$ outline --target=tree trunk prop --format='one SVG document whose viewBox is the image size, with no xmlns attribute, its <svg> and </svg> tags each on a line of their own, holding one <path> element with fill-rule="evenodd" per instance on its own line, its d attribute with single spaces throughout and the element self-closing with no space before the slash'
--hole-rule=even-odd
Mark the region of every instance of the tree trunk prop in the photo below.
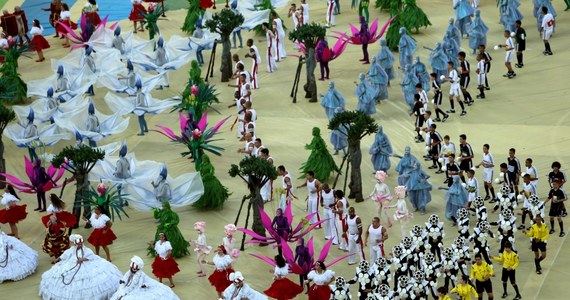
<svg viewBox="0 0 570 300">
<path fill-rule="evenodd" d="M 310 99 L 309 102 L 317 102 L 317 88 L 316 81 L 314 73 L 316 67 L 315 50 L 314 48 L 309 48 L 306 61 L 306 73 L 307 81 L 305 85 L 304 84 L 304 89 L 306 93 L 305 98 Z"/>
<path fill-rule="evenodd" d="M 299 60 L 293 85 L 290 96 L 293 97 L 293 103 L 296 103 L 297 101 L 297 93 L 299 85 L 302 68 L 303 63 L 304 61 L 304 57 L 301 55 L 299 58 Z"/>
<path fill-rule="evenodd" d="M 222 53 L 220 70 L 222 74 L 221 75 L 221 82 L 228 82 L 232 75 L 232 66 L 231 53 L 230 48 L 231 50 L 231 44 L 229 38 L 229 36 L 222 36 L 221 42 L 222 44 Z"/>
<path fill-rule="evenodd" d="M 215 40 L 213 45 L 210 58 L 209 61 L 207 71 L 204 78 L 205 82 L 208 82 L 208 78 L 211 77 L 213 77 L 213 74 L 215 59 L 217 44 L 218 44 L 217 40 Z"/>
<path fill-rule="evenodd" d="M 0 138 L 0 173 L 6 173 L 6 168 L 4 156 L 3 157 L 4 151 L 4 145 L 1 135 Z M 0 188 L 4 189 L 6 185 L 4 181 L 5 180 L 6 180 L 5 176 L 0 176 Z"/>
<path fill-rule="evenodd" d="M 243 228 L 247 228 L 248 227 L 248 223 L 250 215 L 250 212 L 252 204 L 250 201 L 248 204 L 246 219 L 245 223 L 245 227 Z M 247 234 L 243 233 L 242 241 L 241 244 L 240 251 L 244 251 L 245 248 L 244 247 L 246 235 Z"/>
<path fill-rule="evenodd" d="M 334 191 L 336 188 L 336 186 L 339 178 L 342 173 L 340 172 L 339 171 L 336 175 L 332 188 Z M 342 169 L 344 165 L 346 161 L 347 163 L 348 153 L 343 155 L 343 159 L 340 166 L 339 165 L 339 170 L 343 170 Z M 345 173 L 345 185 L 344 189 L 346 189 L 346 177 L 348 173 L 348 164 L 347 166 L 347 170 Z"/>
<path fill-rule="evenodd" d="M 90 218 L 91 208 L 88 206 L 83 205 L 88 202 L 89 190 L 89 183 L 87 179 L 88 174 L 76 174 L 75 179 L 76 177 L 76 190 L 74 202 L 73 213 L 77 219 L 77 223 L 74 228 L 79 228 L 79 222 L 81 219 L 81 210 L 82 206 L 84 206 L 83 215 L 87 218 Z"/>
<path fill-rule="evenodd" d="M 350 192 L 348 197 L 351 199 L 355 199 L 356 202 L 360 202 L 364 201 L 362 193 L 362 189 L 361 166 L 362 154 L 360 146 L 360 140 L 355 141 L 349 141 L 349 163 L 351 166 L 350 182 L 349 185 Z"/>
</svg>

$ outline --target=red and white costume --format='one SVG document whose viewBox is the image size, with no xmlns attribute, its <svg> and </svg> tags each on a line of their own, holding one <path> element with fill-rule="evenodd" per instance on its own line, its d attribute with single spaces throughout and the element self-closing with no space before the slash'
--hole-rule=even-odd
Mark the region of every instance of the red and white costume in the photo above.
<svg viewBox="0 0 570 300">
<path fill-rule="evenodd" d="M 320 218 L 318 208 L 320 204 L 319 199 L 320 199 L 320 195 L 317 190 L 316 186 L 317 180 L 315 178 L 311 183 L 308 179 L 306 183 L 308 192 L 308 214 L 310 214 L 317 213 L 308 221 L 311 225 L 320 221 Z M 320 225 L 317 227 L 320 228 Z"/>
<path fill-rule="evenodd" d="M 269 30 L 266 30 L 267 48 L 266 61 L 267 59 L 267 73 L 271 73 L 277 69 L 277 64 L 276 66 L 275 57 L 271 54 L 276 51 L 275 50 L 276 47 L 275 38 L 274 34 Z"/>
<path fill-rule="evenodd" d="M 365 259 L 362 247 L 362 241 L 358 242 L 358 241 L 361 236 L 358 229 L 362 227 L 362 222 L 360 225 L 356 221 L 360 218 L 356 215 L 352 218 L 348 217 L 346 222 L 348 229 L 347 233 L 348 241 L 348 249 L 350 254 L 355 254 L 348 257 L 348 263 L 353 265 L 356 261 L 356 254 L 358 254 L 360 261 L 364 261 Z"/>
<path fill-rule="evenodd" d="M 129 16 L 129 20 L 134 21 L 143 21 L 145 17 L 141 14 L 147 12 L 146 8 L 142 5 L 142 0 L 131 0 L 133 6 Z"/>
<path fill-rule="evenodd" d="M 217 292 L 220 293 L 224 292 L 226 288 L 232 284 L 229 278 L 229 275 L 234 272 L 231 265 L 232 263 L 232 258 L 228 255 L 221 256 L 216 254 L 213 259 L 213 262 L 216 268 L 213 274 L 208 277 L 210 284 L 215 287 Z"/>
<path fill-rule="evenodd" d="M 333 206 L 335 201 L 334 196 L 334 190 L 332 189 L 327 193 L 322 189 L 321 194 L 323 205 L 324 210 L 323 217 L 328 220 L 324 222 L 325 235 L 325 239 L 329 240 L 332 239 L 333 241 L 332 243 L 335 245 L 339 243 L 339 237 L 336 230 L 335 221 L 335 216 L 333 210 L 331 206 Z"/>
<path fill-rule="evenodd" d="M 348 211 L 347 204 L 347 199 L 343 198 L 338 200 L 342 203 L 342 210 L 339 210 L 338 205 L 336 208 L 335 206 L 336 222 L 336 230 L 339 237 L 340 241 L 339 249 L 344 250 L 348 250 L 348 236 L 343 236 L 344 228 L 346 225 L 346 220 L 348 216 L 347 211 Z"/>
<path fill-rule="evenodd" d="M 281 196 L 279 207 L 280 208 L 281 208 L 284 212 L 289 202 L 293 197 L 294 193 L 293 183 L 291 175 L 288 171 L 282 178 L 282 187 L 285 192 Z M 287 184 L 284 178 L 288 178 L 291 185 L 291 189 L 287 190 Z"/>
<path fill-rule="evenodd" d="M 270 288 L 265 291 L 264 290 L 264 294 L 272 298 L 279 299 L 293 299 L 304 291 L 304 288 L 286 278 L 289 272 L 289 265 L 287 264 L 282 268 L 275 266 L 274 276 L 274 280 Z"/>
<path fill-rule="evenodd" d="M 275 46 L 276 52 L 275 57 L 277 61 L 279 61 L 285 58 L 286 58 L 285 41 L 286 37 L 285 36 L 285 32 L 283 28 L 282 20 L 279 18 L 275 18 L 277 19 L 273 19 L 273 28 L 274 28 L 276 32 L 274 33 L 276 38 L 276 48 Z"/>
<path fill-rule="evenodd" d="M 94 246 L 106 246 L 112 244 L 113 240 L 116 240 L 116 237 L 113 231 L 105 224 L 111 220 L 107 215 L 103 214 L 98 215 L 93 212 L 88 222 L 93 226 L 94 230 L 88 238 L 88 242 Z"/>
<path fill-rule="evenodd" d="M 98 14 L 98 9 L 97 5 L 93 5 L 90 3 L 86 3 L 83 8 L 82 11 L 82 17 L 85 17 L 93 26 L 97 27 L 101 22 L 100 16 Z"/>
<path fill-rule="evenodd" d="M 47 209 L 48 214 L 42 217 L 42 223 L 47 224 L 48 224 L 51 215 L 56 215 L 58 221 L 64 223 L 65 227 L 70 228 L 74 226 L 77 222 L 77 220 L 76 216 L 68 212 L 58 208 L 54 207 L 53 204 L 50 204 Z"/>
<path fill-rule="evenodd" d="M 5 206 L 5 208 L 0 210 L 0 223 L 5 224 L 9 223 L 10 224 L 15 224 L 25 219 L 27 215 L 26 209 L 26 205 L 16 205 L 20 200 L 13 195 L 9 193 L 5 192 L 2 197 L 1 204 Z"/>
<path fill-rule="evenodd" d="M 329 286 L 330 281 L 334 278 L 335 273 L 331 270 L 327 270 L 320 274 L 313 270 L 307 275 L 307 278 L 313 282 L 309 289 L 308 296 L 309 300 L 316 300 L 329 299 L 331 296 L 331 290 Z"/>
<path fill-rule="evenodd" d="M 384 227 L 381 224 L 378 228 L 374 228 L 372 224 L 371 224 L 368 229 L 369 236 L 369 240 L 368 242 L 370 246 L 370 261 L 374 261 L 375 262 L 378 257 L 385 257 L 383 241 L 383 236 L 382 231 Z M 381 242 L 376 242 L 379 241 Z"/>
<path fill-rule="evenodd" d="M 262 62 L 258 49 L 254 44 L 250 48 L 250 55 L 255 57 L 253 59 L 252 57 L 253 66 L 252 64 L 251 78 L 252 88 L 255 89 L 259 88 L 258 83 L 258 76 L 259 66 Z"/>
<path fill-rule="evenodd" d="M 327 6 L 326 17 L 326 21 L 328 26 L 334 26 L 336 25 L 335 20 L 334 12 L 336 5 L 336 1 L 334 0 L 327 0 Z"/>
<path fill-rule="evenodd" d="M 62 11 L 60 15 L 60 20 L 57 22 L 56 29 L 57 32 L 62 34 L 67 32 L 61 24 L 64 24 L 74 30 L 78 29 L 77 28 L 77 24 L 72 21 L 71 20 L 71 13 L 68 11 Z"/>
<path fill-rule="evenodd" d="M 30 30 L 30 34 L 32 37 L 30 44 L 31 49 L 35 51 L 41 51 L 41 50 L 50 48 L 50 45 L 48 41 L 44 38 L 42 34 L 43 32 L 43 28 L 40 24 L 40 27 L 35 27 L 35 26 Z"/>
<path fill-rule="evenodd" d="M 161 242 L 159 239 L 155 244 L 154 249 L 157 254 L 152 264 L 152 271 L 154 275 L 158 278 L 171 278 L 172 276 L 180 271 L 176 262 L 170 254 L 169 256 L 169 251 L 172 251 L 172 247 L 169 241 Z"/>
</svg>

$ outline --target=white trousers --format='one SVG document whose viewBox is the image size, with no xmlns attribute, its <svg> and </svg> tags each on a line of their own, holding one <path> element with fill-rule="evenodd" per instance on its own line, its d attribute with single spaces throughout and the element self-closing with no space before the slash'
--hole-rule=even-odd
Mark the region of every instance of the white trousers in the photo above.
<svg viewBox="0 0 570 300">
<path fill-rule="evenodd" d="M 348 257 L 348 264 L 352 264 L 356 263 L 356 255 L 358 255 L 361 262 L 362 261 L 364 260 L 364 257 L 361 243 L 355 243 L 358 238 L 358 234 L 348 234 L 348 246 L 349 254 L 355 254 Z"/>
<path fill-rule="evenodd" d="M 379 257 L 383 257 L 384 256 L 382 253 L 382 244 L 377 245 L 373 245 L 371 242 L 370 247 L 370 254 L 369 261 L 372 265 L 373 264 L 375 263 L 377 258 Z"/>
<path fill-rule="evenodd" d="M 338 244 L 339 242 L 339 238 L 337 233 L 335 221 L 335 217 L 333 211 L 329 208 L 325 208 L 324 211 L 323 216 L 325 219 L 329 219 L 324 222 L 325 236 L 325 238 L 330 240 L 331 239 L 333 240 L 332 244 Z"/>
<path fill-rule="evenodd" d="M 347 220 L 341 220 L 337 215 L 336 222 L 336 230 L 339 240 L 340 243 L 339 248 L 342 250 L 348 250 L 348 245 L 347 238 L 343 237 L 343 223 L 347 222 L 345 221 Z"/>
<path fill-rule="evenodd" d="M 318 197 L 309 197 L 308 200 L 308 214 L 311 214 L 316 213 L 314 216 L 313 215 L 309 221 L 309 225 L 310 223 L 311 225 L 318 222 L 320 219 L 318 212 Z"/>
</svg>

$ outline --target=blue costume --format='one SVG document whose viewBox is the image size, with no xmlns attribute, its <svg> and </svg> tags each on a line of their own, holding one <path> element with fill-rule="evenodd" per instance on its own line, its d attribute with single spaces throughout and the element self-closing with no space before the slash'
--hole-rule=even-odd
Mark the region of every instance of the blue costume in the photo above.
<svg viewBox="0 0 570 300">
<path fill-rule="evenodd" d="M 460 50 L 460 49 L 459 45 L 455 42 L 455 40 L 449 37 L 447 33 L 446 34 L 443 41 L 442 47 L 444 51 L 448 57 L 448 61 L 452 61 L 453 62 L 455 67 L 459 66 L 459 62 L 457 56 Z"/>
<path fill-rule="evenodd" d="M 335 111 L 338 107 L 344 108 L 345 104 L 345 99 L 339 91 L 335 89 L 334 81 L 329 81 L 329 89 L 327 93 L 323 96 L 320 103 L 325 109 L 329 121 L 334 117 Z"/>
<path fill-rule="evenodd" d="M 355 94 L 358 98 L 357 108 L 356 109 L 368 115 L 372 115 L 376 113 L 376 106 L 375 108 L 376 103 L 375 98 L 376 92 L 374 86 L 368 82 L 366 78 L 364 73 L 360 73 L 359 77 L 360 81 L 357 85 L 355 92 Z"/>
<path fill-rule="evenodd" d="M 412 165 L 412 169 L 409 173 L 409 179 L 407 185 L 407 191 L 409 199 L 413 206 L 415 210 L 421 210 L 423 215 L 425 212 L 425 207 L 431 200 L 431 196 L 430 192 L 432 187 L 428 180 L 430 176 L 425 173 L 422 169 L 420 163 L 415 163 L 417 164 Z"/>
<path fill-rule="evenodd" d="M 430 88 L 430 75 L 426 68 L 425 64 L 420 61 L 420 57 L 416 55 L 414 63 L 412 66 L 413 73 L 415 74 L 421 84 L 424 91 L 428 92 Z"/>
<path fill-rule="evenodd" d="M 474 13 L 474 9 L 471 5 L 468 0 L 458 0 L 457 4 L 454 6 L 456 18 L 456 26 L 460 31 L 462 36 L 467 33 L 471 22 L 471 18 Z"/>
<path fill-rule="evenodd" d="M 454 19 L 450 17 L 449 21 L 449 25 L 444 36 L 445 38 L 445 34 L 449 34 L 449 37 L 455 40 L 458 45 L 461 45 L 461 33 L 454 23 Z"/>
<path fill-rule="evenodd" d="M 395 77 L 393 69 L 393 64 L 395 60 L 395 58 L 388 47 L 387 46 L 387 42 L 385 39 L 381 39 L 383 40 L 380 40 L 381 50 L 378 52 L 377 57 L 378 60 L 380 65 L 384 70 L 388 76 L 389 80 L 394 79 Z M 389 87 L 389 83 L 388 81 L 388 85 Z"/>
<path fill-rule="evenodd" d="M 374 170 L 387 172 L 390 169 L 391 165 L 389 158 L 392 154 L 393 150 L 390 142 L 387 136 L 383 131 L 383 127 L 380 125 L 376 134 L 374 142 L 371 146 L 369 152 L 371 155 L 371 160 L 374 167 Z"/>
<path fill-rule="evenodd" d="M 406 28 L 402 27 L 399 32 L 401 36 L 399 42 L 398 46 L 399 52 L 400 67 L 402 68 L 413 63 L 413 54 L 416 49 L 416 44 L 414 40 L 409 36 L 408 36 L 406 32 Z"/>
<path fill-rule="evenodd" d="M 433 49 L 428 58 L 428 62 L 429 61 L 434 73 L 438 74 L 437 78 L 438 78 L 442 75 L 446 75 L 447 73 L 447 65 L 449 60 L 447 55 L 444 51 L 441 43 L 437 42 L 436 45 L 435 49 Z"/>
<path fill-rule="evenodd" d="M 446 203 L 446 218 L 455 222 L 456 222 L 456 213 L 459 208 L 465 207 L 468 200 L 468 195 L 466 189 L 462 185 L 460 177 L 457 175 L 453 175 L 453 184 L 449 188 L 445 196 Z"/>
<path fill-rule="evenodd" d="M 549 0 L 535 0 L 536 2 L 534 9 L 534 13 L 537 19 L 537 26 L 539 33 L 541 30 L 542 20 L 544 16 L 541 11 L 542 7 L 546 7 L 549 13 L 555 18 L 557 17 L 557 14 L 554 8 Z M 556 27 L 556 25 L 553 26 Z"/>
<path fill-rule="evenodd" d="M 415 75 L 410 65 L 409 64 L 404 67 L 405 74 L 401 84 L 402 86 L 402 91 L 404 95 L 405 102 L 410 106 L 410 112 L 413 108 L 415 103 L 414 94 L 417 92 L 415 87 L 419 82 L 418 78 Z"/>
<path fill-rule="evenodd" d="M 242 48 L 242 44 L 241 27 L 238 26 L 237 29 L 236 27 L 232 33 L 233 48 L 236 48 L 236 36 L 239 40 L 239 44 L 240 44 L 239 48 Z M 231 10 L 235 12 L 233 13 L 239 14 L 239 12 L 237 9 L 238 4 L 238 0 L 233 0 L 231 4 L 230 5 Z"/>
<path fill-rule="evenodd" d="M 332 131 L 330 139 L 334 149 L 335 149 L 335 153 L 333 154 L 338 154 L 339 149 L 340 150 L 344 150 L 348 146 L 347 135 L 347 129 L 341 126 L 337 129 Z M 339 113 L 344 111 L 344 109 L 340 107 L 339 107 L 335 110 L 335 114 Z"/>
<path fill-rule="evenodd" d="M 410 153 L 410 147 L 406 145 L 405 149 L 405 153 L 395 168 L 395 171 L 399 173 L 398 180 L 398 185 L 403 186 L 408 186 L 408 182 L 410 177 L 410 173 L 415 165 L 421 165 L 418 159 Z"/>
<path fill-rule="evenodd" d="M 387 87 L 389 80 L 388 76 L 384 70 L 377 61 L 377 57 L 373 56 L 371 66 L 368 73 L 368 77 L 371 84 L 375 85 L 376 91 L 375 98 L 376 102 L 383 100 L 388 98 L 388 92 Z"/>
<path fill-rule="evenodd" d="M 500 23 L 503 24 L 505 30 L 509 30 L 511 33 L 516 31 L 515 25 L 515 21 L 524 19 L 522 13 L 517 9 L 520 4 L 518 1 L 508 0 L 501 3 L 501 12 Z"/>
<path fill-rule="evenodd" d="M 489 29 L 483 21 L 480 16 L 480 10 L 475 10 L 475 17 L 471 25 L 469 32 L 469 45 L 473 50 L 474 54 L 480 45 L 487 45 L 487 39 L 486 35 Z"/>
</svg>

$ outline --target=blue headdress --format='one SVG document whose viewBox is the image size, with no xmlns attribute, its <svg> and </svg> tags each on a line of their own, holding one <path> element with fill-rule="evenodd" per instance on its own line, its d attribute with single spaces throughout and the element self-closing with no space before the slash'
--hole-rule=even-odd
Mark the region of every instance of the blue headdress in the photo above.
<svg viewBox="0 0 570 300">
<path fill-rule="evenodd" d="M 57 74 L 61 76 L 63 75 L 64 71 L 64 67 L 62 65 L 58 65 Z"/>
<path fill-rule="evenodd" d="M 167 168 L 166 164 L 163 164 L 163 165 L 160 172 L 160 175 L 165 181 L 167 177 Z"/>
<path fill-rule="evenodd" d="M 142 89 L 142 82 L 140 77 L 138 76 L 137 75 L 135 85 L 137 89 Z"/>
<path fill-rule="evenodd" d="M 119 24 L 115 29 L 114 31 L 114 35 L 117 36 L 119 36 L 121 33 L 121 28 Z"/>
<path fill-rule="evenodd" d="M 53 97 L 54 91 L 53 87 L 49 87 L 47 91 L 47 97 L 51 97 L 49 98 Z"/>
<path fill-rule="evenodd" d="M 31 123 L 33 122 L 35 117 L 34 110 L 30 107 L 29 113 L 27 117 L 27 120 Z"/>
<path fill-rule="evenodd" d="M 81 141 L 83 140 L 83 136 L 81 135 L 79 131 L 75 131 L 75 135 L 76 141 Z"/>
<path fill-rule="evenodd" d="M 157 44 L 159 48 L 163 48 L 164 44 L 164 40 L 162 36 L 160 36 L 158 40 Z"/>
<path fill-rule="evenodd" d="M 230 5 L 231 9 L 237 9 L 238 2 L 237 0 L 233 0 L 231 4 Z"/>
<path fill-rule="evenodd" d="M 89 115 L 93 115 L 95 114 L 95 110 L 94 105 L 92 100 L 90 100 L 88 110 Z"/>
<path fill-rule="evenodd" d="M 85 55 L 88 56 L 94 51 L 93 47 L 90 45 L 89 44 L 85 50 Z"/>
<path fill-rule="evenodd" d="M 125 157 L 127 153 L 127 146 L 126 139 L 123 143 L 123 144 L 120 150 L 119 155 L 121 157 Z"/>
<path fill-rule="evenodd" d="M 127 59 L 127 69 L 130 71 L 134 70 L 134 67 L 130 59 Z"/>
</svg>

